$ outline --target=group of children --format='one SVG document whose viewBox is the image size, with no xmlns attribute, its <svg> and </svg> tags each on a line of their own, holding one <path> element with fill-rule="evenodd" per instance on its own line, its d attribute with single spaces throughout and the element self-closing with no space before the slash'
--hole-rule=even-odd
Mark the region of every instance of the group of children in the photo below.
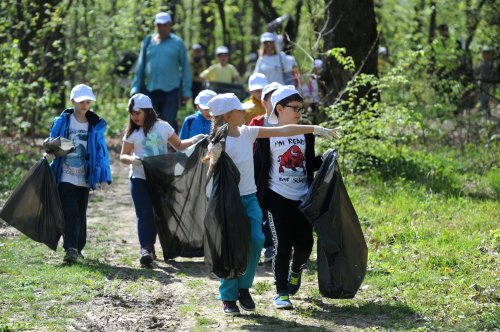
<svg viewBox="0 0 500 332">
<path fill-rule="evenodd" d="M 145 157 L 168 153 L 168 144 L 176 150 L 183 150 L 203 139 L 208 134 L 212 137 L 221 125 L 228 123 L 228 133 L 224 149 L 239 170 L 241 176 L 239 184 L 240 195 L 251 225 L 250 253 L 246 272 L 242 277 L 230 280 L 221 279 L 219 291 L 225 313 L 233 316 L 240 313 L 237 301 L 243 310 L 255 311 L 255 303 L 249 293 L 265 241 L 262 225 L 264 221 L 273 231 L 266 244 L 270 249 L 277 293 L 273 304 L 278 308 L 293 308 L 289 296 L 295 294 L 300 287 L 302 271 L 313 247 L 312 227 L 298 208 L 312 181 L 313 173 L 321 163 L 321 157 L 314 157 L 314 134 L 329 138 L 336 136 L 336 129 L 328 129 L 318 126 L 297 124 L 303 111 L 303 98 L 294 87 L 267 81 L 262 74 L 250 77 L 251 101 L 243 103 L 232 93 L 218 94 L 209 90 L 203 90 L 196 96 L 195 103 L 197 110 L 195 114 L 186 118 L 179 137 L 170 124 L 158 118 L 150 98 L 143 94 L 136 94 L 131 97 L 128 104 L 129 121 L 123 138 L 120 161 L 130 166 L 130 191 L 135 207 L 140 248 L 140 264 L 148 267 L 156 257 L 155 251 L 156 231 L 154 223 L 154 210 L 141 160 Z M 65 251 L 64 262 L 71 264 L 78 260 L 85 245 L 86 235 L 86 213 L 89 189 L 95 189 L 98 183 L 111 183 L 109 157 L 104 138 L 106 122 L 89 109 L 91 104 L 96 99 L 90 87 L 80 84 L 71 90 L 71 101 L 75 107 L 66 110 L 55 120 L 51 130 L 51 137 L 63 136 L 72 140 L 76 147 L 74 152 L 64 157 L 56 158 L 51 164 L 61 196 L 65 221 L 64 247 Z M 219 144 L 210 145 L 207 157 L 211 163 L 216 163 L 223 147 Z M 248 115 L 252 111 L 253 118 L 249 122 Z M 261 104 L 255 112 L 256 103 Z M 55 157 L 47 155 L 48 160 Z"/>
</svg>

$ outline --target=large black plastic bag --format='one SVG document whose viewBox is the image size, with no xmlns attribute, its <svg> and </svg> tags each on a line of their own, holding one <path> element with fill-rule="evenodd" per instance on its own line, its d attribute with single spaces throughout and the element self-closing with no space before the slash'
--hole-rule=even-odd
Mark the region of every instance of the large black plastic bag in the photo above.
<svg viewBox="0 0 500 332">
<path fill-rule="evenodd" d="M 240 178 L 240 174 L 236 166 L 228 155 L 223 150 L 215 168 L 209 206 L 204 222 L 205 226 L 205 262 L 213 273 L 221 278 L 230 279 L 241 277 L 245 273 L 248 260 L 250 236 L 250 225 L 245 208 L 241 200 L 238 185 Z M 227 134 L 227 128 L 223 127 L 212 141 L 217 142 L 221 137 L 221 132 Z"/>
<path fill-rule="evenodd" d="M 367 247 L 358 218 L 348 195 L 342 179 L 337 161 L 337 151 L 332 151 L 325 159 L 314 180 L 303 203 L 299 208 L 313 225 L 318 237 L 317 249 L 318 281 L 320 293 L 325 297 L 334 298 L 353 298 L 360 286 L 366 273 L 367 261 Z"/>
<path fill-rule="evenodd" d="M 184 257 L 203 257 L 203 243 L 204 231 L 203 220 L 207 211 L 208 199 L 205 189 L 207 182 L 207 165 L 200 161 L 207 151 L 208 139 L 205 139 L 184 151 L 144 158 L 143 162 L 149 191 L 154 205 L 155 213 L 155 222 L 163 252 L 164 259 L 171 259 L 179 256 Z"/>
<path fill-rule="evenodd" d="M 64 217 L 61 203 L 54 177 L 46 158 L 41 158 L 25 175 L 13 192 L 3 207 L 0 213 L 0 218 L 33 240 L 46 244 L 50 248 L 55 251 L 59 240 L 64 230 Z"/>
</svg>

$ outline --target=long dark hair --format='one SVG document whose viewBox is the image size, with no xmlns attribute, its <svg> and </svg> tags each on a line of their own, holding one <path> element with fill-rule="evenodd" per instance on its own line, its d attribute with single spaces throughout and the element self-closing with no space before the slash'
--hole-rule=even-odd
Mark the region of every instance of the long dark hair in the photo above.
<svg viewBox="0 0 500 332">
<path fill-rule="evenodd" d="M 153 108 L 147 108 L 143 110 L 145 115 L 144 119 L 144 123 L 142 127 L 144 131 L 145 137 L 151 129 L 158 120 L 157 114 Z M 140 129 L 140 126 L 136 125 L 132 120 L 129 115 L 129 120 L 128 125 L 126 131 L 126 139 L 136 130 Z M 134 100 L 132 99 L 128 107 L 128 112 L 130 113 L 134 111 Z"/>
</svg>

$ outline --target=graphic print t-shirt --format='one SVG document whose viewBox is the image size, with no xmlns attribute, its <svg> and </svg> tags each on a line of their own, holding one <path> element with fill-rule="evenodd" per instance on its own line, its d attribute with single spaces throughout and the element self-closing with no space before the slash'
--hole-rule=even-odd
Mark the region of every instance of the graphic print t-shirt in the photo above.
<svg viewBox="0 0 500 332">
<path fill-rule="evenodd" d="M 124 136 L 123 141 L 134 145 L 133 151 L 133 155 L 136 155 L 141 158 L 165 154 L 167 153 L 168 144 L 168 140 L 174 132 L 174 130 L 171 125 L 164 121 L 158 120 L 148 132 L 147 136 L 144 135 L 144 131 L 142 127 L 139 129 L 134 131 L 128 138 Z M 130 168 L 129 177 L 135 178 L 146 179 L 143 166 L 139 166 L 130 164 Z"/>
<path fill-rule="evenodd" d="M 62 164 L 62 169 L 61 182 L 67 182 L 77 186 L 88 187 L 86 179 L 85 160 L 86 156 L 88 132 L 88 122 L 82 123 L 76 120 L 74 114 L 70 114 L 70 122 L 68 130 L 68 137 L 73 143 L 75 147 L 74 151 L 66 156 Z"/>
<path fill-rule="evenodd" d="M 270 137 L 271 162 L 269 188 L 280 195 L 291 200 L 303 200 L 307 192 L 308 188 L 306 169 L 305 150 L 306 147 L 304 134 L 290 137 Z"/>
</svg>

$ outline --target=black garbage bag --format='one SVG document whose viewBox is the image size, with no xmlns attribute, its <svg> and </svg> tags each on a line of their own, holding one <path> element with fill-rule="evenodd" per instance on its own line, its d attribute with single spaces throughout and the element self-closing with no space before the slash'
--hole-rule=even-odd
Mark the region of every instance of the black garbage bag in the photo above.
<svg viewBox="0 0 500 332">
<path fill-rule="evenodd" d="M 245 273 L 248 261 L 250 236 L 250 225 L 245 209 L 241 200 L 238 185 L 240 178 L 240 174 L 236 166 L 228 155 L 223 151 L 215 166 L 208 210 L 204 219 L 205 231 L 205 262 L 213 273 L 221 278 L 232 279 L 240 277 Z M 227 135 L 227 126 L 223 126 L 213 140 L 213 144 L 221 140 L 221 135 Z"/>
<path fill-rule="evenodd" d="M 203 257 L 203 243 L 204 231 L 203 220 L 205 216 L 208 204 L 208 196 L 205 190 L 207 179 L 207 164 L 201 162 L 202 157 L 207 153 L 208 139 L 204 139 L 184 151 L 144 158 L 143 163 L 149 191 L 154 205 L 155 215 L 155 223 L 162 248 L 164 259 L 171 259 L 179 256 L 184 257 Z"/>
<path fill-rule="evenodd" d="M 13 192 L 5 204 L 0 212 L 0 218 L 30 238 L 38 242 L 44 243 L 55 252 L 58 242 L 64 231 L 64 219 L 62 207 L 54 176 L 46 159 L 42 157 L 25 175 Z"/>
<path fill-rule="evenodd" d="M 55 138 L 48 138 L 44 140 L 43 145 L 44 148 L 47 153 L 52 153 L 57 157 L 61 157 L 73 152 L 75 148 L 74 143 L 70 140 L 60 136 Z"/>
<path fill-rule="evenodd" d="M 320 293 L 324 296 L 330 298 L 353 298 L 360 286 L 366 273 L 368 251 L 357 215 L 350 200 L 343 182 L 337 161 L 337 150 L 328 154 L 313 181 L 306 198 L 299 208 L 313 225 L 318 237 L 317 250 L 318 280 Z"/>
</svg>

